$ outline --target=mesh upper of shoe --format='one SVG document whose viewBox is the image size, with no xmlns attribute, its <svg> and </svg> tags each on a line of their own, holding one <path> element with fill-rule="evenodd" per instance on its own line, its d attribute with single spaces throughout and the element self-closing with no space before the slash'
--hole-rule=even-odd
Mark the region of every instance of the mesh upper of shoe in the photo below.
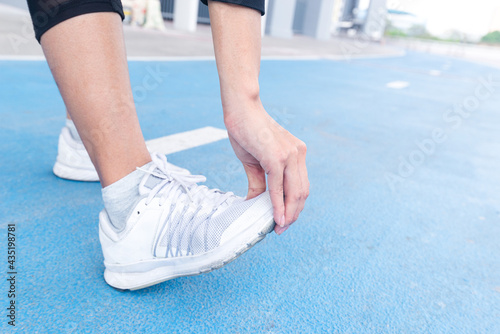
<svg viewBox="0 0 500 334">
<path fill-rule="evenodd" d="M 229 205 L 225 205 L 227 208 L 217 210 L 216 214 L 210 215 L 210 212 L 204 211 L 199 209 L 183 211 L 179 213 L 170 219 L 166 227 L 167 230 L 161 239 L 160 246 L 167 248 L 166 257 L 185 255 L 196 255 L 213 249 L 220 244 L 221 237 L 228 227 L 238 219 L 244 212 L 250 208 L 255 200 L 244 201 L 243 199 L 237 198 Z"/>
<path fill-rule="evenodd" d="M 149 171 L 142 170 L 148 174 L 142 182 L 141 192 L 148 195 L 146 203 L 151 202 L 154 198 L 158 198 L 160 205 L 164 206 L 159 230 L 160 236 L 158 244 L 165 254 L 154 254 L 159 257 L 173 257 L 195 255 L 209 251 L 217 247 L 220 243 L 221 237 L 228 227 L 252 206 L 256 199 L 246 201 L 230 192 L 226 193 L 215 189 L 210 189 L 196 183 L 205 181 L 204 176 L 179 174 L 168 169 L 165 156 L 156 154 L 151 154 L 156 167 Z"/>
</svg>

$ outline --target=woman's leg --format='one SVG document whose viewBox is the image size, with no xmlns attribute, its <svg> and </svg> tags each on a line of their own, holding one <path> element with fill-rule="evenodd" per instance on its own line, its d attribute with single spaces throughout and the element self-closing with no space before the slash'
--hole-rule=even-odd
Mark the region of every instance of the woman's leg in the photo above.
<svg viewBox="0 0 500 334">
<path fill-rule="evenodd" d="M 115 13 L 103 12 L 80 15 L 64 21 L 49 29 L 41 38 L 41 44 L 49 65 L 69 113 L 75 124 L 94 165 L 97 169 L 103 188 L 115 182 L 151 160 L 150 155 L 145 144 L 136 113 L 129 78 L 120 16 Z"/>
</svg>

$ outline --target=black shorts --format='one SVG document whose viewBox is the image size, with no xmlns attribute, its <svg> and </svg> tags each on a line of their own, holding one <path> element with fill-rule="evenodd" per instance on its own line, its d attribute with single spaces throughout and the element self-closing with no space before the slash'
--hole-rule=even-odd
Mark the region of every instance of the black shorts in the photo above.
<svg viewBox="0 0 500 334">
<path fill-rule="evenodd" d="M 42 35 L 48 30 L 54 26 L 66 20 L 76 16 L 90 13 L 103 12 L 115 12 L 119 14 L 123 21 L 124 15 L 121 0 L 27 0 L 29 9 L 33 24 L 36 38 L 39 42 Z M 263 15 L 265 11 L 264 0 L 214 0 L 229 3 L 236 4 L 258 10 Z M 206 5 L 208 0 L 200 0 Z"/>
<path fill-rule="evenodd" d="M 217 1 L 224 2 L 226 3 L 235 4 L 251 8 L 261 12 L 261 16 L 265 14 L 265 0 L 214 0 Z M 207 5 L 208 0 L 200 0 L 203 4 Z"/>
</svg>

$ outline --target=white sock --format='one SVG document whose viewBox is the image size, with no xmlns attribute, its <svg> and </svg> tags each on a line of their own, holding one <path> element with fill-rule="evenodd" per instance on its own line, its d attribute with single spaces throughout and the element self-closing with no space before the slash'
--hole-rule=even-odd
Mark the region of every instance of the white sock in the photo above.
<svg viewBox="0 0 500 334">
<path fill-rule="evenodd" d="M 136 170 L 126 176 L 110 185 L 102 189 L 102 194 L 104 205 L 110 219 L 112 225 L 118 233 L 126 227 L 126 222 L 133 209 L 140 200 L 141 198 L 139 191 L 139 184 L 145 176 L 144 171 Z M 150 162 L 140 168 L 149 169 L 153 162 Z"/>
<path fill-rule="evenodd" d="M 70 131 L 70 133 L 73 139 L 78 142 L 82 143 L 82 141 L 75 126 L 73 121 L 69 119 L 66 119 L 66 126 Z"/>
</svg>

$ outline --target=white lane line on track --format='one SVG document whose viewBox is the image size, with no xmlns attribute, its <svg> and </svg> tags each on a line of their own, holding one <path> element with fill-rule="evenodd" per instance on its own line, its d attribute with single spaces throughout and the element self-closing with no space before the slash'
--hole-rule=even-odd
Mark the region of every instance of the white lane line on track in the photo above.
<svg viewBox="0 0 500 334">
<path fill-rule="evenodd" d="M 154 139 L 146 141 L 146 143 L 150 151 L 168 155 L 177 152 L 200 146 L 204 145 L 228 138 L 227 130 L 225 130 L 209 126 L 201 128 Z"/>
<path fill-rule="evenodd" d="M 407 87 L 411 84 L 409 82 L 405 81 L 393 81 L 386 84 L 386 87 L 394 89 L 402 89 Z"/>
</svg>

